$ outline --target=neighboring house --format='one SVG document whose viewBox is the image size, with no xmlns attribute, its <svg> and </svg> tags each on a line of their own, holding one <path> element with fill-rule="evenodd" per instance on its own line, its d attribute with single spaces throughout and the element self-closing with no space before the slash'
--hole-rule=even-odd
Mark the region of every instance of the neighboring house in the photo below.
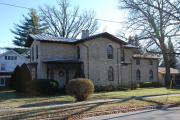
<svg viewBox="0 0 180 120">
<path fill-rule="evenodd" d="M 172 79 L 175 84 L 180 84 L 180 81 L 178 77 L 180 73 L 178 69 L 170 68 L 170 72 L 171 76 Z M 158 78 L 161 83 L 164 84 L 164 81 L 166 72 L 165 67 L 159 67 L 158 70 Z"/>
<path fill-rule="evenodd" d="M 28 61 L 25 57 L 12 50 L 10 50 L 5 52 L 1 54 L 0 55 L 0 87 L 3 87 L 8 86 L 9 81 L 8 81 L 11 76 L 12 73 L 17 65 L 22 65 L 23 63 L 27 63 Z"/>
<path fill-rule="evenodd" d="M 134 46 L 130 45 L 116 37 L 106 32 L 95 35 L 86 37 L 87 33 L 82 33 L 83 39 L 67 39 L 58 37 L 54 37 L 43 35 L 30 35 L 29 34 L 27 44 L 25 45 L 31 49 L 31 57 L 29 65 L 30 70 L 32 74 L 32 79 L 53 79 L 59 82 L 60 87 L 64 87 L 68 82 L 70 80 L 74 78 L 76 72 L 81 69 L 84 71 L 86 77 L 92 80 L 95 85 L 116 85 L 129 86 L 136 83 L 148 81 L 157 81 L 158 65 L 158 57 L 150 55 L 135 55 L 134 52 L 136 48 Z"/>
</svg>

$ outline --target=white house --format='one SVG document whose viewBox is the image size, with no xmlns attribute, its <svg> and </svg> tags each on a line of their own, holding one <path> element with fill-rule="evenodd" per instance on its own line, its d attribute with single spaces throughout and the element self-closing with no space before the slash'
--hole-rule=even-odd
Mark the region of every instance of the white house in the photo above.
<svg viewBox="0 0 180 120">
<path fill-rule="evenodd" d="M 1 54 L 0 55 L 0 87 L 4 87 L 8 84 L 8 80 L 11 76 L 11 74 L 14 70 L 17 65 L 22 65 L 23 63 L 27 63 L 28 61 L 29 60 L 25 57 L 12 50 L 10 50 Z"/>
</svg>

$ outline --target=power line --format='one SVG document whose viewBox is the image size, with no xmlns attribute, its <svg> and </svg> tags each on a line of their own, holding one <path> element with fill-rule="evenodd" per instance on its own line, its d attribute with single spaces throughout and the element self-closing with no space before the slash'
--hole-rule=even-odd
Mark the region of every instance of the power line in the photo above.
<svg viewBox="0 0 180 120">
<path fill-rule="evenodd" d="M 4 5 L 13 7 L 25 9 L 29 9 L 27 10 L 32 9 L 27 7 L 17 5 L 5 3 L 2 3 L 0 2 L 1 5 Z"/>
<path fill-rule="evenodd" d="M 13 7 L 19 8 L 23 9 L 30 10 L 31 8 L 26 7 L 13 4 L 4 3 L 0 2 L 1 6 L 2 5 Z M 104 19 L 94 18 L 95 20 L 107 22 L 116 23 L 121 24 L 122 22 L 110 20 Z M 78 15 L 77 17 L 79 17 Z M 91 17 L 90 19 L 92 19 Z"/>
</svg>

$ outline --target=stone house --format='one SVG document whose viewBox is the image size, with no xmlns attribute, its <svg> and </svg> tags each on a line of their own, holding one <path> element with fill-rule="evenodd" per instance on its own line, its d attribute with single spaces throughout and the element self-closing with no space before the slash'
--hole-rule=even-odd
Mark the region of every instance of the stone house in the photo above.
<svg viewBox="0 0 180 120">
<path fill-rule="evenodd" d="M 17 65 L 19 65 L 19 66 L 23 64 L 23 63 L 27 63 L 28 61 L 29 60 L 25 57 L 12 50 L 10 50 L 5 52 L 1 54 L 0 55 L 0 87 L 8 87 L 9 79 L 10 77 L 11 79 L 11 75 Z"/>
<path fill-rule="evenodd" d="M 69 80 L 73 79 L 76 73 L 80 69 L 84 71 L 85 76 L 93 81 L 95 85 L 103 85 L 101 86 L 110 85 L 114 85 L 129 86 L 135 83 L 150 81 L 157 81 L 158 69 L 158 57 L 150 55 L 139 55 L 134 53 L 136 48 L 134 46 L 130 45 L 116 37 L 106 32 L 90 36 L 89 37 L 85 30 L 81 39 L 67 39 L 59 37 L 55 37 L 44 35 L 34 35 L 30 34 L 27 41 L 26 46 L 30 48 L 31 52 L 31 57 L 29 65 L 30 70 L 32 74 L 32 79 L 53 79 L 59 82 L 60 87 L 64 87 L 68 82 Z"/>
</svg>

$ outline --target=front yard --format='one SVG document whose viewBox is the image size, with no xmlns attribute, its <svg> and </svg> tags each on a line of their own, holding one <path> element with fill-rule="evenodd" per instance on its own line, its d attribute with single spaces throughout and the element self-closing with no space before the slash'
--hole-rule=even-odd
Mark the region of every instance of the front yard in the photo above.
<svg viewBox="0 0 180 120">
<path fill-rule="evenodd" d="M 52 118 L 50 117 L 57 118 L 70 118 L 74 119 L 78 117 L 106 114 L 117 112 L 125 112 L 141 108 L 148 106 L 160 105 L 167 104 L 180 104 L 180 95 L 170 96 L 169 96 L 167 100 L 167 96 L 164 94 L 180 94 L 180 90 L 172 89 L 174 90 L 168 90 L 164 88 L 148 88 L 146 89 L 142 89 L 123 91 L 108 92 L 98 93 L 93 94 L 88 100 L 88 101 L 92 101 L 108 99 L 118 99 L 118 101 L 104 102 L 97 103 L 83 104 L 76 106 L 60 107 L 56 106 L 52 107 L 45 107 L 48 105 L 59 105 L 65 103 L 75 103 L 75 99 L 69 96 L 65 95 L 59 95 L 48 97 L 50 96 L 32 97 L 25 97 L 17 95 L 14 91 L 1 91 L 0 94 L 0 108 L 3 110 L 11 110 L 8 112 L 0 112 L 0 119 L 19 118 L 31 119 Z M 147 97 L 150 96 L 156 96 L 159 95 L 164 95 L 166 96 L 156 97 Z M 29 109 L 20 109 L 22 108 L 31 108 Z M 40 108 L 35 108 L 35 107 L 39 107 Z"/>
</svg>

